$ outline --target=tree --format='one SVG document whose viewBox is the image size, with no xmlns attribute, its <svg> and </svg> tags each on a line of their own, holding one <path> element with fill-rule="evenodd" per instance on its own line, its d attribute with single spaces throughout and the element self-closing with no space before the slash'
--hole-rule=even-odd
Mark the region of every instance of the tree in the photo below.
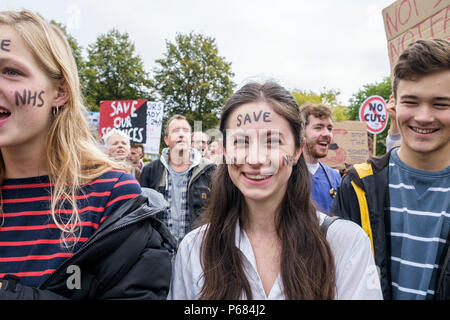
<svg viewBox="0 0 450 320">
<path fill-rule="evenodd" d="M 80 84 L 83 91 L 86 86 L 86 63 L 82 55 L 83 47 L 79 45 L 77 40 L 68 32 L 66 26 L 51 19 L 50 23 L 54 25 L 60 29 L 65 36 L 72 50 L 73 55 L 77 66 L 80 80 Z"/>
<path fill-rule="evenodd" d="M 218 49 L 214 38 L 191 32 L 187 35 L 177 34 L 174 43 L 166 40 L 166 51 L 164 58 L 156 60 L 158 66 L 153 70 L 155 90 L 165 105 L 165 117 L 166 121 L 172 114 L 181 114 L 187 117 L 192 126 L 195 121 L 202 121 L 202 131 L 215 127 L 218 122 L 218 116 L 221 108 L 227 99 L 232 93 L 235 85 L 231 79 L 235 74 L 231 71 L 231 64 L 218 54 Z"/>
<path fill-rule="evenodd" d="M 79 70 L 84 67 L 85 64 L 82 56 L 82 52 L 83 48 L 79 45 L 77 41 L 67 30 L 66 26 L 53 20 L 49 22 L 57 27 L 58 27 L 65 36 L 72 50 L 73 55 L 76 63 Z"/>
<path fill-rule="evenodd" d="M 377 83 L 369 84 L 364 85 L 362 89 L 352 96 L 350 100 L 350 105 L 348 109 L 348 116 L 350 120 L 355 120 L 359 121 L 359 117 L 358 112 L 361 105 L 367 98 L 373 95 L 377 95 L 382 97 L 387 102 L 392 92 L 392 88 L 391 81 L 390 77 L 385 77 L 382 81 Z M 381 134 L 377 135 L 376 152 L 377 155 L 383 155 L 386 151 L 386 147 L 385 142 L 388 131 L 390 126 L 390 122 L 388 122 L 388 126 L 386 128 Z"/>
<path fill-rule="evenodd" d="M 95 42 L 87 47 L 88 57 L 86 73 L 87 82 L 84 93 L 87 102 L 91 110 L 99 111 L 100 102 L 106 100 L 121 100 L 144 99 L 151 99 L 151 80 L 149 80 L 149 75 L 144 69 L 143 61 L 140 56 L 136 54 L 134 45 L 130 40 L 128 33 L 120 33 L 117 29 L 113 29 L 105 35 L 100 35 Z"/>
<path fill-rule="evenodd" d="M 330 107 L 332 111 L 333 119 L 335 122 L 346 121 L 344 120 L 349 120 L 347 112 L 348 107 L 338 105 L 340 106 L 334 106 Z"/>
<path fill-rule="evenodd" d="M 332 116 L 334 121 L 341 121 L 348 120 L 346 111 L 347 107 L 339 105 L 338 101 L 338 97 L 340 94 L 339 90 L 323 88 L 321 92 L 318 94 L 310 90 L 311 91 L 298 90 L 298 89 L 291 92 L 292 95 L 296 100 L 299 106 L 303 105 L 303 104 L 308 102 L 314 104 L 323 104 L 329 107 L 332 112 Z"/>
</svg>

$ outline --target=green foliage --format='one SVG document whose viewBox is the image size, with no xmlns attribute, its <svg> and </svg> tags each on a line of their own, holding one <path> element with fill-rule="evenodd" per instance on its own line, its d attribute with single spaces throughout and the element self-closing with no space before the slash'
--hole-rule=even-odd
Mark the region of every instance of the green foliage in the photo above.
<svg viewBox="0 0 450 320">
<path fill-rule="evenodd" d="M 359 117 L 358 112 L 361 105 L 367 98 L 373 95 L 377 95 L 382 97 L 387 103 L 392 92 L 392 89 L 390 77 L 386 77 L 380 82 L 372 84 L 367 84 L 355 94 L 354 94 L 350 100 L 350 105 L 348 109 L 348 116 L 349 120 L 355 120 L 359 121 Z M 377 135 L 377 141 L 376 150 L 377 156 L 382 155 L 386 152 L 386 147 L 385 143 L 388 130 L 390 126 L 390 120 L 387 127 L 381 134 Z"/>
<path fill-rule="evenodd" d="M 78 43 L 76 39 L 68 32 L 66 26 L 61 23 L 59 23 L 51 19 L 50 23 L 54 25 L 60 29 L 67 39 L 70 46 L 76 63 L 79 70 L 85 66 L 85 64 L 82 55 L 82 49 L 83 49 Z"/>
<path fill-rule="evenodd" d="M 291 94 L 296 100 L 300 107 L 307 102 L 314 104 L 323 104 L 329 107 L 332 112 L 332 116 L 334 121 L 341 121 L 348 120 L 347 116 L 346 107 L 339 105 L 338 101 L 338 97 L 340 94 L 339 90 L 332 89 L 328 90 L 324 87 L 323 90 L 318 94 L 312 91 L 294 90 Z"/>
<path fill-rule="evenodd" d="M 202 121 L 202 127 L 203 131 L 214 127 L 218 124 L 220 109 L 231 94 L 235 85 L 231 79 L 234 75 L 231 69 L 231 63 L 219 56 L 217 47 L 213 38 L 191 32 L 187 35 L 177 34 L 174 42 L 166 41 L 166 51 L 164 58 L 156 60 L 157 67 L 153 69 L 155 90 L 165 105 L 165 121 L 173 114 L 181 114 L 187 117 L 192 126 L 195 121 Z"/>
<path fill-rule="evenodd" d="M 313 104 L 324 104 L 330 107 L 338 105 L 338 97 L 340 94 L 340 90 L 330 89 L 329 90 L 324 87 L 320 93 L 318 94 L 312 91 L 300 90 L 295 90 L 291 92 L 292 95 L 296 100 L 300 107 L 305 103 L 309 102 Z"/>
<path fill-rule="evenodd" d="M 80 80 L 80 84 L 83 89 L 86 85 L 86 63 L 82 55 L 83 47 L 79 45 L 77 41 L 67 30 L 66 26 L 51 19 L 50 23 L 54 25 L 60 29 L 65 36 L 72 50 L 73 55 L 77 66 Z"/>
<path fill-rule="evenodd" d="M 312 91 L 295 90 L 290 93 L 294 97 L 300 107 L 301 106 L 308 102 L 314 104 L 318 104 L 323 103 L 321 97 L 317 94 Z"/>
<path fill-rule="evenodd" d="M 112 100 L 123 100 L 146 99 L 151 100 L 151 82 L 148 74 L 144 69 L 143 61 L 140 56 L 136 54 L 134 44 L 130 41 L 128 33 L 120 33 L 117 29 L 113 29 L 105 35 L 100 35 L 95 42 L 87 47 L 88 57 L 86 73 L 86 77 L 87 81 L 84 92 L 85 97 L 91 110 L 98 111 L 99 107 L 101 101 Z"/>
<path fill-rule="evenodd" d="M 333 119 L 334 122 L 338 122 L 342 121 L 349 120 L 348 116 L 347 111 L 348 108 L 345 106 L 334 106 L 330 107 L 332 111 Z"/>
</svg>

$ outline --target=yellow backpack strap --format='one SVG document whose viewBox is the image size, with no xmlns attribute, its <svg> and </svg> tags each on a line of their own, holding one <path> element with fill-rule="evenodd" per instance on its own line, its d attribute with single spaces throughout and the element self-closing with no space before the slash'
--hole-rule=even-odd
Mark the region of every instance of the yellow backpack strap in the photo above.
<svg viewBox="0 0 450 320">
<path fill-rule="evenodd" d="M 373 175 L 373 172 L 371 164 L 367 162 L 363 163 L 353 165 L 353 166 L 357 172 L 360 178 L 361 179 L 362 179 L 370 175 Z"/>
<path fill-rule="evenodd" d="M 373 239 L 370 221 L 368 208 L 364 190 L 360 187 L 353 181 L 351 183 L 355 191 L 358 201 L 360 210 L 361 222 L 361 226 L 368 236 L 371 242 L 372 252 L 375 258 L 375 255 L 373 243 Z M 357 172 L 360 179 L 368 176 L 373 174 L 372 168 L 369 162 L 360 164 L 356 164 L 353 166 Z"/>
</svg>

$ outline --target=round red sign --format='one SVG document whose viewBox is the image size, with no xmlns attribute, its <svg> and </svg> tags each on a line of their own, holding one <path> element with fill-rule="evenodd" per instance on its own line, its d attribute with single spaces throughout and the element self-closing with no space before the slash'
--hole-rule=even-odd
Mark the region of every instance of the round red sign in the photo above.
<svg viewBox="0 0 450 320">
<path fill-rule="evenodd" d="M 388 113 L 385 100 L 380 96 L 369 96 L 361 105 L 359 112 L 359 117 L 360 121 L 366 123 L 367 131 L 373 134 L 379 134 L 384 131 L 387 125 L 389 116 L 388 117 Z"/>
</svg>

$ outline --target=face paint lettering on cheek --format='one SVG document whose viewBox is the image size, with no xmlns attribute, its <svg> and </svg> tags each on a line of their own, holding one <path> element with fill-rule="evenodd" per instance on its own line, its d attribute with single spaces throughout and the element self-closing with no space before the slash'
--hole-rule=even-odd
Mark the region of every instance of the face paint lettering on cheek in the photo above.
<svg viewBox="0 0 450 320">
<path fill-rule="evenodd" d="M 0 43 L 0 49 L 3 51 L 8 52 L 12 51 L 8 48 L 10 46 L 11 42 L 11 40 L 7 39 L 3 39 Z"/>
<path fill-rule="evenodd" d="M 272 122 L 269 118 L 271 113 L 269 112 L 263 112 L 261 109 L 258 113 L 256 112 L 251 113 L 253 114 L 246 113 L 245 115 L 241 114 L 238 114 L 237 119 L 237 127 L 239 127 L 248 123 L 251 124 L 253 119 L 254 122 L 258 122 L 261 120 L 267 123 Z"/>
<path fill-rule="evenodd" d="M 295 165 L 295 162 L 293 156 L 288 155 L 284 155 L 283 158 L 283 162 L 282 160 L 283 165 L 287 166 L 291 166 Z"/>
<path fill-rule="evenodd" d="M 16 106 L 25 105 L 30 105 L 34 106 L 41 107 L 44 105 L 44 101 L 42 97 L 42 95 L 46 92 L 42 90 L 39 93 L 36 91 L 32 93 L 32 92 L 33 91 L 24 89 L 23 94 L 17 91 L 15 93 L 15 98 Z"/>
</svg>

